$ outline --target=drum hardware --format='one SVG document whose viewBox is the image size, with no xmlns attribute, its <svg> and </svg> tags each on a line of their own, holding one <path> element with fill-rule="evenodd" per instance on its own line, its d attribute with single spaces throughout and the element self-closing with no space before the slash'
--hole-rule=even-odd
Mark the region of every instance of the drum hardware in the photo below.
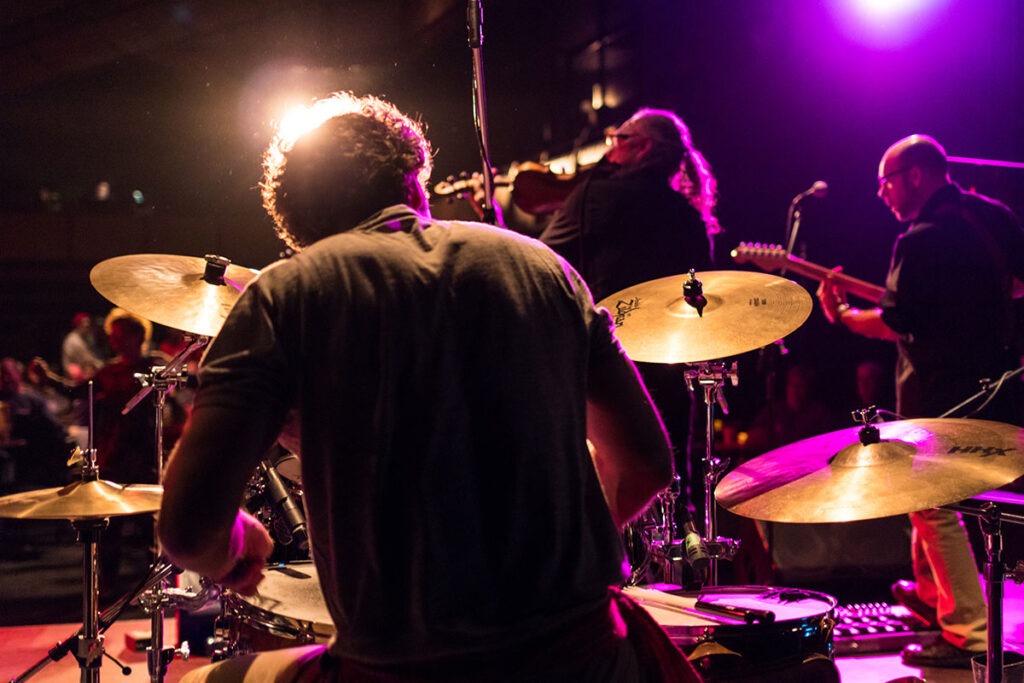
<svg viewBox="0 0 1024 683">
<path fill-rule="evenodd" d="M 738 383 L 737 362 L 727 366 L 723 361 L 699 363 L 696 367 L 687 369 L 684 374 L 691 395 L 695 394 L 697 385 L 703 389 L 703 398 L 706 408 L 705 450 L 703 459 L 704 467 L 704 491 L 705 495 L 704 526 L 705 533 L 704 546 L 709 562 L 708 585 L 718 585 L 718 560 L 732 560 L 739 548 L 740 541 L 717 536 L 717 512 L 714 497 L 715 487 L 729 465 L 729 459 L 716 456 L 714 452 L 714 423 L 715 405 L 719 406 L 724 414 L 728 414 L 728 406 L 721 391 L 727 380 L 735 387 Z"/>
<path fill-rule="evenodd" d="M 631 359 L 640 362 L 695 365 L 684 374 L 692 396 L 697 385 L 703 387 L 708 421 L 704 460 L 705 500 L 704 538 L 691 526 L 683 530 L 681 550 L 675 532 L 674 506 L 670 515 L 661 514 L 668 532 L 657 548 L 659 560 L 668 564 L 684 556 L 697 569 L 708 561 L 708 583 L 717 584 L 717 560 L 734 558 L 739 546 L 738 541 L 717 537 L 713 490 L 730 463 L 714 455 L 714 406 L 719 405 L 724 413 L 728 411 L 721 389 L 727 380 L 735 386 L 738 381 L 735 362 L 729 367 L 721 359 L 747 352 L 777 341 L 795 330 L 807 320 L 813 307 L 811 297 L 804 288 L 790 280 L 762 273 L 739 271 L 715 271 L 698 273 L 691 269 L 686 275 L 661 278 L 629 287 L 601 301 L 598 305 L 609 310 L 616 326 L 616 335 Z M 667 496 L 659 495 L 658 507 L 665 507 Z"/>
<path fill-rule="evenodd" d="M 61 488 L 26 492 L 0 498 L 0 516 L 24 519 L 69 519 L 76 530 L 78 542 L 84 544 L 83 563 L 83 626 L 78 632 L 53 648 L 45 658 L 14 680 L 23 681 L 34 675 L 51 661 L 55 661 L 72 652 L 79 664 L 82 683 L 98 683 L 103 656 L 110 658 L 127 674 L 130 670 L 104 651 L 101 631 L 110 625 L 103 622 L 99 613 L 98 547 L 102 530 L 109 524 L 109 517 L 155 511 L 159 508 L 161 488 L 157 486 L 123 486 L 100 479 L 93 439 L 93 384 L 89 382 L 89 441 L 80 470 L 80 480 Z M 118 606 L 114 618 L 119 614 L 125 603 Z"/>
<path fill-rule="evenodd" d="M 830 596 L 812 591 L 755 586 L 709 587 L 698 592 L 664 591 L 633 587 L 623 588 L 623 593 L 641 604 L 700 672 L 703 680 L 790 680 L 797 677 L 784 675 L 789 671 L 810 669 L 822 675 L 814 680 L 839 681 L 833 661 L 836 600 Z M 801 680 L 813 680 L 806 675 Z"/>
<path fill-rule="evenodd" d="M 1006 570 L 1002 562 L 1002 520 L 1024 524 L 1024 516 L 1002 513 L 995 501 L 1000 495 L 994 491 L 1024 475 L 1024 428 L 992 421 L 957 418 L 941 418 L 883 422 L 816 436 L 766 453 L 736 468 L 723 479 L 715 493 L 719 503 L 736 514 L 768 521 L 813 523 L 851 521 L 896 515 L 940 507 L 980 518 L 986 549 L 985 567 L 988 632 L 986 677 L 989 683 L 1002 680 L 1003 658 L 1002 635 L 1002 602 Z M 957 503 L 975 497 L 985 500 L 980 510 Z M 1024 567 L 1019 566 L 1010 572 L 1012 579 L 1024 578 Z"/>
<path fill-rule="evenodd" d="M 949 504 L 942 507 L 978 518 L 983 535 L 986 554 L 984 565 L 985 587 L 987 607 L 987 645 L 985 658 L 986 666 L 985 683 L 1000 683 L 1003 679 L 1004 652 L 1003 645 L 1003 607 L 1005 579 L 1007 575 L 1017 584 L 1024 583 L 1024 562 L 1018 561 L 1013 569 L 1008 571 L 1002 560 L 1002 522 L 1007 521 L 1017 524 L 1024 524 L 1024 516 L 1007 513 L 1001 510 L 997 502 L 986 500 L 980 508 L 957 504 Z"/>
<path fill-rule="evenodd" d="M 641 556 L 631 558 L 632 571 L 628 584 L 632 586 L 648 582 L 648 574 L 652 564 L 658 566 L 658 575 L 662 582 L 682 583 L 675 570 L 684 560 L 693 565 L 695 577 L 700 578 L 706 570 L 707 557 L 700 558 L 698 548 L 691 548 L 688 554 L 688 544 L 703 543 L 690 521 L 683 530 L 685 534 L 679 535 L 676 529 L 676 511 L 681 489 L 681 478 L 673 472 L 673 481 L 671 485 L 658 493 L 655 499 L 637 521 L 627 526 L 627 549 Z"/>
<path fill-rule="evenodd" d="M 799 523 L 842 522 L 880 518 L 943 506 L 1003 487 L 1024 474 L 1024 429 L 995 421 L 958 418 L 930 418 L 876 423 L 823 434 L 780 447 L 737 466 L 722 479 L 714 493 L 719 504 L 734 514 L 765 521 Z"/>
<path fill-rule="evenodd" d="M 813 310 L 812 298 L 803 287 L 789 280 L 769 274 L 743 271 L 709 271 L 692 274 L 702 285 L 698 295 L 690 282 L 691 274 L 663 278 L 631 286 L 601 301 L 598 305 L 609 310 L 616 326 L 616 335 L 632 361 L 672 364 L 720 360 L 754 350 L 781 339 L 801 326 Z M 686 301 L 687 296 L 696 303 L 705 302 L 700 310 Z"/>
<path fill-rule="evenodd" d="M 204 337 L 215 337 L 234 304 L 247 284 L 258 275 L 258 271 L 233 264 L 224 257 L 212 255 L 201 258 L 160 254 L 142 254 L 114 257 L 98 264 L 90 271 L 90 281 L 100 294 L 125 310 L 162 325 Z"/>
<path fill-rule="evenodd" d="M 135 373 L 135 377 L 143 388 L 123 407 L 122 414 L 126 414 L 136 407 L 144 398 L 152 393 L 155 413 L 154 428 L 155 435 L 154 448 L 156 470 L 162 483 L 164 467 L 163 420 L 167 394 L 174 386 L 185 382 L 188 376 L 182 369 L 190 355 L 205 346 L 209 341 L 209 337 L 186 334 L 189 343 L 167 365 L 154 367 L 147 373 Z M 151 683 L 162 683 L 168 666 L 177 651 L 172 648 L 163 648 L 163 625 L 166 610 L 174 605 L 166 581 L 158 579 L 137 601 L 151 618 L 151 638 L 147 653 L 147 663 Z M 203 282 L 210 282 L 206 278 L 211 273 L 223 273 L 222 264 L 226 269 L 226 264 L 210 261 Z"/>
<path fill-rule="evenodd" d="M 294 563 L 282 563 L 268 566 L 258 594 L 248 597 L 228 590 L 222 594 L 222 612 L 215 625 L 216 646 L 211 657 L 215 661 L 253 652 L 328 641 L 336 633 L 321 590 L 316 569 L 311 561 Z"/>
</svg>

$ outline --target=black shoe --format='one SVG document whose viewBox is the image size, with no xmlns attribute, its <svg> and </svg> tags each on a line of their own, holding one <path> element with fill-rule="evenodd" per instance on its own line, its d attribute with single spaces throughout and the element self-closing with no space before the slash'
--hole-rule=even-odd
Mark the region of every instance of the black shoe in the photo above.
<svg viewBox="0 0 1024 683">
<path fill-rule="evenodd" d="M 949 668 L 970 669 L 972 658 L 982 653 L 959 648 L 940 638 L 933 643 L 926 645 L 915 643 L 909 644 L 902 650 L 901 658 L 904 665 L 916 667 Z"/>
<path fill-rule="evenodd" d="M 926 604 L 918 595 L 916 591 L 916 582 L 901 580 L 891 585 L 892 595 L 898 602 L 909 610 L 913 616 L 928 628 L 938 628 L 938 623 L 936 609 Z"/>
</svg>

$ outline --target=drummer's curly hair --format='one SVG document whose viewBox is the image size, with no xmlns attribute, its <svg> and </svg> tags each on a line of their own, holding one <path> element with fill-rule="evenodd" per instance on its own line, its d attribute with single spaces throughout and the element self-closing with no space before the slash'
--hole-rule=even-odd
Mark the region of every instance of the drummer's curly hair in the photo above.
<svg viewBox="0 0 1024 683">
<path fill-rule="evenodd" d="M 263 157 L 263 177 L 260 187 L 264 207 L 274 220 L 276 233 L 294 250 L 299 250 L 327 236 L 348 230 L 387 206 L 405 203 L 417 208 L 428 197 L 426 184 L 432 169 L 432 151 L 419 123 L 400 112 L 395 106 L 372 96 L 358 97 L 348 92 L 338 92 L 317 101 L 301 114 L 302 122 L 296 126 L 288 120 L 283 121 Z"/>
</svg>

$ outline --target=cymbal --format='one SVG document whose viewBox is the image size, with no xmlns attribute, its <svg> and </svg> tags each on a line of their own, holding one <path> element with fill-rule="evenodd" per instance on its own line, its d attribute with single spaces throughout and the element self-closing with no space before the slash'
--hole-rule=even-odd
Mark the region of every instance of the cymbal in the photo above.
<svg viewBox="0 0 1024 683">
<path fill-rule="evenodd" d="M 598 303 L 611 312 L 617 328 L 616 334 L 629 356 L 635 361 L 659 363 L 692 363 L 729 357 L 762 347 L 791 333 L 806 321 L 813 307 L 811 297 L 803 287 L 787 279 L 764 273 L 741 271 L 708 271 L 694 274 L 702 284 L 703 295 L 707 302 L 700 316 L 697 309 L 684 300 L 684 286 L 690 275 L 671 276 L 631 286 Z"/>
<path fill-rule="evenodd" d="M 158 254 L 139 254 L 112 258 L 95 265 L 90 274 L 90 281 L 98 292 L 116 305 L 155 323 L 202 336 L 216 336 L 229 312 L 247 284 L 258 275 L 258 271 L 231 264 L 224 257 L 208 256 L 204 258 Z"/>
<path fill-rule="evenodd" d="M 138 484 L 123 485 L 104 480 L 76 481 L 63 487 L 17 493 L 0 498 L 0 517 L 24 519 L 84 519 L 112 517 L 159 511 L 163 488 L 161 486 Z"/>
<path fill-rule="evenodd" d="M 1012 425 L 984 420 L 962 419 L 917 419 L 876 424 L 880 441 L 864 445 L 859 438 L 860 426 L 816 436 L 771 451 L 735 468 L 723 478 L 714 492 L 719 505 L 736 514 L 761 520 L 779 522 L 841 522 L 879 518 L 951 504 L 1000 487 L 1024 475 L 1024 430 Z"/>
</svg>

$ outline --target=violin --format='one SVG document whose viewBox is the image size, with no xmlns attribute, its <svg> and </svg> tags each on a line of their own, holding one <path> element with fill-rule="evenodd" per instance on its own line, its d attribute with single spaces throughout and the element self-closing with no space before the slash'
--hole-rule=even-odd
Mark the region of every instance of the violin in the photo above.
<svg viewBox="0 0 1024 683">
<path fill-rule="evenodd" d="M 589 174 L 590 167 L 578 170 L 574 173 L 558 173 L 543 165 L 535 162 L 525 162 L 520 165 L 514 180 L 512 200 L 517 207 L 530 215 L 541 215 L 552 213 L 560 208 L 573 190 L 583 182 Z"/>
<path fill-rule="evenodd" d="M 499 175 L 494 177 L 494 187 L 512 187 L 511 199 L 514 205 L 525 213 L 536 216 L 540 216 L 552 213 L 561 207 L 569 195 L 588 175 L 591 167 L 586 167 L 574 173 L 557 173 L 541 163 L 533 162 L 522 162 L 512 175 Z M 459 194 L 470 200 L 479 215 L 479 206 L 483 196 L 483 178 L 481 172 L 475 172 L 470 176 L 457 179 L 451 178 L 434 186 L 434 194 L 441 196 Z"/>
</svg>

